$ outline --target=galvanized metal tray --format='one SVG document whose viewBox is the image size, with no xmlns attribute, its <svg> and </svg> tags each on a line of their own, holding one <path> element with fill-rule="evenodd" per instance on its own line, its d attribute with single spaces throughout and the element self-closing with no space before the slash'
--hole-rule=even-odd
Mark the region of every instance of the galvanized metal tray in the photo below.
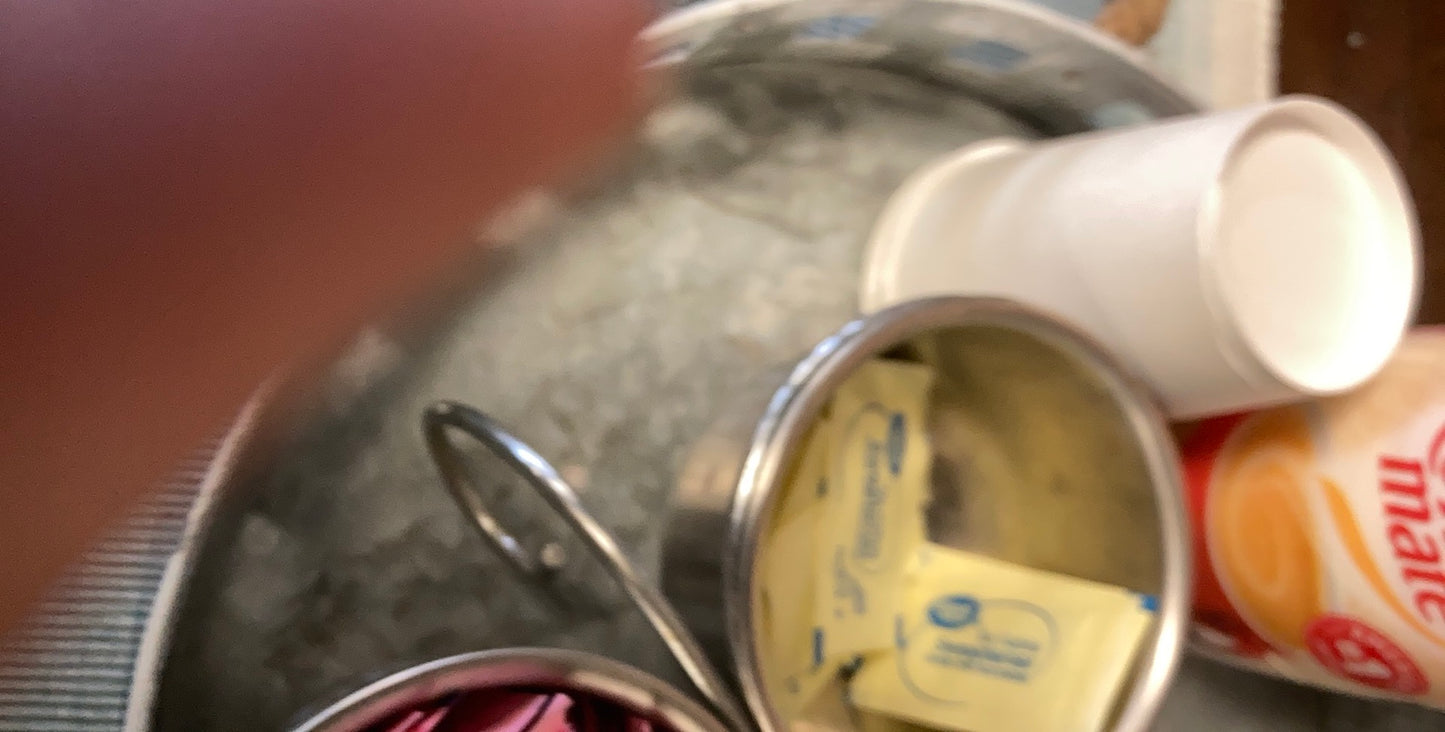
<svg viewBox="0 0 1445 732">
<path fill-rule="evenodd" d="M 667 16 L 646 34 L 661 97 L 626 155 L 572 191 L 536 192 L 484 231 L 494 245 L 469 278 L 403 327 L 370 329 L 332 366 L 319 394 L 301 409 L 263 398 L 244 414 L 212 463 L 147 623 L 129 703 L 127 730 L 275 730 L 366 680 L 406 665 L 463 651 L 521 645 L 546 645 L 604 653 L 685 686 L 661 645 L 594 564 L 570 561 L 560 574 L 562 597 L 522 583 L 470 533 L 440 485 L 421 436 L 420 414 L 435 399 L 454 399 L 481 406 L 554 462 L 649 580 L 655 577 L 665 504 L 684 453 L 724 402 L 753 377 L 794 359 L 854 314 L 857 268 L 869 228 L 886 198 L 909 172 L 938 154 L 985 137 L 1056 135 L 1193 111 L 1194 105 L 1140 65 L 1133 51 L 1083 26 L 1031 7 L 999 0 L 734 0 L 698 5 Z M 1182 680 L 1201 694 L 1166 709 L 1164 729 L 1220 729 L 1199 710 L 1218 683 L 1282 694 L 1272 683 L 1208 667 Z M 505 487 L 507 472 L 478 452 L 472 469 L 497 478 L 496 508 L 524 535 L 554 537 L 529 491 Z"/>
<path fill-rule="evenodd" d="M 758 375 L 792 361 L 856 313 L 856 272 L 864 241 L 879 208 L 903 178 L 923 163 L 961 145 L 995 135 L 1039 136 L 1191 110 L 1192 105 L 1130 60 L 1124 47 L 1027 6 L 987 2 L 802 2 L 704 4 L 662 20 L 648 35 L 664 98 L 643 123 L 627 156 L 570 194 L 538 193 L 528 205 L 540 214 L 423 341 L 405 343 L 379 330 L 337 365 L 330 403 L 299 418 L 262 465 L 238 465 L 210 529 L 196 547 L 195 572 L 179 609 L 155 700 L 156 730 L 273 730 L 313 703 L 384 670 L 455 652 L 518 645 L 548 645 L 603 653 L 687 686 L 643 622 L 589 561 L 569 562 L 560 581 L 571 604 L 519 582 L 461 525 L 422 444 L 419 416 L 430 401 L 451 398 L 483 408 L 584 487 L 584 504 L 653 581 L 667 499 L 685 452 L 729 399 Z M 526 490 L 501 490 L 495 507 L 520 535 L 561 535 L 540 525 L 547 513 Z M 505 470 L 479 457 L 472 470 L 504 484 Z"/>
</svg>

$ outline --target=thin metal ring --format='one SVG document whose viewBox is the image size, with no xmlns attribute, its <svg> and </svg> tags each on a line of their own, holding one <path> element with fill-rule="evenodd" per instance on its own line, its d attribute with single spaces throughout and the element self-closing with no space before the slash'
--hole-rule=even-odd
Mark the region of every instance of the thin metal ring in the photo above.
<svg viewBox="0 0 1445 732">
<path fill-rule="evenodd" d="M 636 607 L 640 610 L 697 689 L 710 702 L 716 712 L 736 730 L 751 730 L 753 725 L 674 608 L 655 587 L 642 580 L 609 533 L 585 510 L 574 491 L 546 459 L 482 412 L 463 404 L 442 400 L 425 409 L 423 420 L 426 442 L 447 489 L 484 540 L 510 564 L 525 576 L 538 577 L 549 571 L 548 564 L 528 553 L 521 543 L 488 510 L 459 453 L 447 435 L 447 428 L 456 428 L 479 442 L 527 481 L 568 524 L 626 592 Z"/>
</svg>

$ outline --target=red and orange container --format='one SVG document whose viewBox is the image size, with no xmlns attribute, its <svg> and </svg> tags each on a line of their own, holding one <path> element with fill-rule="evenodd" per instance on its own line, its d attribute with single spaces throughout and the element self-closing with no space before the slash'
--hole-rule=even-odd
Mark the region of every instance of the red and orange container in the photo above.
<svg viewBox="0 0 1445 732">
<path fill-rule="evenodd" d="M 1255 669 L 1333 689 L 1406 700 L 1445 709 L 1445 330 L 1422 330 L 1411 333 L 1387 368 L 1369 384 L 1349 395 L 1206 422 L 1184 440 L 1189 507 L 1195 521 L 1196 583 L 1195 617 L 1197 645 Z"/>
</svg>

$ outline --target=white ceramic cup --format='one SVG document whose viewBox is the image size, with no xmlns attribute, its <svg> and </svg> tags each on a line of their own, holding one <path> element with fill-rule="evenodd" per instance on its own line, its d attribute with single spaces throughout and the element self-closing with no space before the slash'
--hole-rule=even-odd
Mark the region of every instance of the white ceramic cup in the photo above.
<svg viewBox="0 0 1445 732">
<path fill-rule="evenodd" d="M 905 300 L 942 294 L 997 295 L 1048 309 L 1083 328 L 1151 382 L 1173 418 L 1198 417 L 1348 390 L 1373 376 L 1390 356 L 1412 319 L 1418 286 L 1418 229 L 1404 180 L 1382 143 L 1360 120 L 1331 102 L 1305 97 L 1288 97 L 1250 108 L 1034 143 L 995 139 L 968 147 L 918 172 L 893 196 L 877 225 L 864 266 L 860 300 L 865 313 Z"/>
</svg>

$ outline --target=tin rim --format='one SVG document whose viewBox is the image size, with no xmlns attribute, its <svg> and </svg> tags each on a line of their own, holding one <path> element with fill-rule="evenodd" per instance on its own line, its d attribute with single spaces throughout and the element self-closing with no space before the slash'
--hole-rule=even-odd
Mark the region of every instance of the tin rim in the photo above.
<svg viewBox="0 0 1445 732">
<path fill-rule="evenodd" d="M 838 385 L 862 362 L 925 331 L 974 325 L 1007 328 L 1029 334 L 1061 352 L 1098 377 L 1119 407 L 1143 454 L 1152 484 L 1162 543 L 1162 579 L 1157 622 L 1151 642 L 1146 643 L 1125 700 L 1114 717 L 1114 730 L 1147 730 L 1180 663 L 1191 600 L 1192 556 L 1182 497 L 1184 489 L 1178 455 L 1156 398 L 1142 381 L 1120 365 L 1092 340 L 1044 313 L 1003 299 L 940 297 L 907 302 L 850 323 L 825 340 L 795 367 L 771 400 L 749 444 L 729 517 L 729 529 L 723 555 L 724 612 L 728 647 L 736 666 L 746 702 L 764 730 L 788 728 L 767 700 L 754 639 L 756 631 L 750 606 L 756 579 L 753 561 L 760 541 L 762 517 L 800 443 Z"/>
<path fill-rule="evenodd" d="M 358 732 L 396 713 L 453 692 L 504 686 L 549 686 L 593 694 L 667 725 L 676 732 L 727 732 L 727 727 L 681 692 L 662 681 L 631 666 L 583 652 L 542 648 L 509 648 L 456 655 L 408 668 L 354 691 L 294 728 L 294 732 Z"/>
</svg>

